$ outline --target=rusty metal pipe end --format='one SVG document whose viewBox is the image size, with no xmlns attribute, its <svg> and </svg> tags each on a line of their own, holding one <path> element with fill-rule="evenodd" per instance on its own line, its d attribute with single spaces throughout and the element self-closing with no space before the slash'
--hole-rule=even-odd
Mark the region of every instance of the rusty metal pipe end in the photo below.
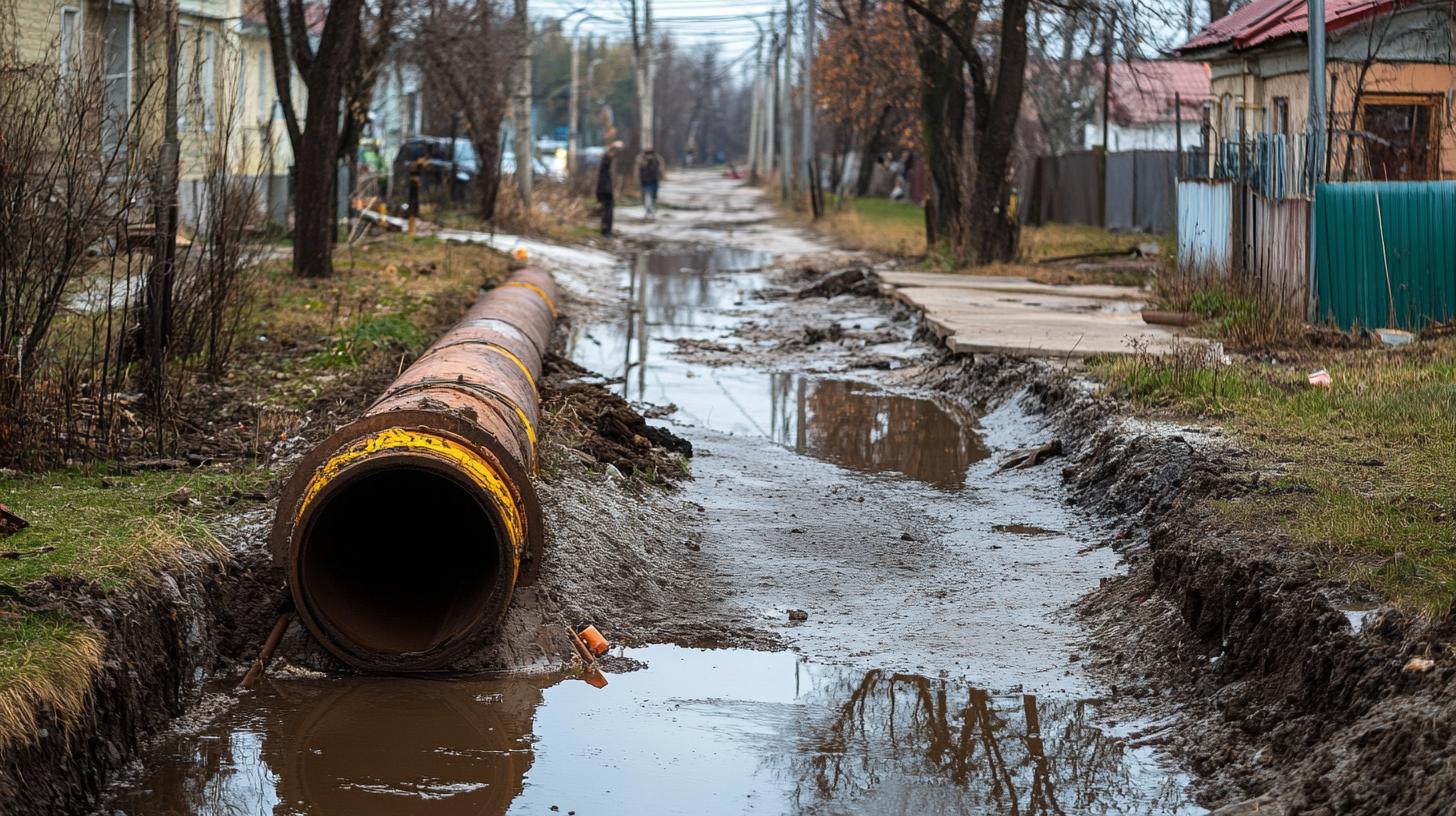
<svg viewBox="0 0 1456 816">
<path fill-rule="evenodd" d="M 372 671 L 424 671 L 448 668 L 490 640 L 498 629 L 517 586 L 532 583 L 540 561 L 543 537 L 540 505 L 529 476 L 535 465 L 539 399 L 535 390 L 555 314 L 555 291 L 548 276 L 527 270 L 481 298 L 464 320 L 422 355 L 361 418 L 337 432 L 305 458 L 285 488 L 269 542 L 275 562 L 286 565 L 297 615 L 325 648 L 354 667 Z"/>
</svg>

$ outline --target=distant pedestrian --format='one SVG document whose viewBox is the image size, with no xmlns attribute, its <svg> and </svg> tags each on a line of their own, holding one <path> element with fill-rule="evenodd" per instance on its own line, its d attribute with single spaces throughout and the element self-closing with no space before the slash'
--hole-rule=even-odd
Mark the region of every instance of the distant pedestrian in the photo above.
<svg viewBox="0 0 1456 816">
<path fill-rule="evenodd" d="M 660 158 L 652 147 L 645 148 L 639 163 L 639 179 L 643 200 L 646 218 L 651 219 L 655 218 L 655 206 L 659 191 L 659 184 L 663 176 L 662 167 Z"/>
<path fill-rule="evenodd" d="M 604 237 L 611 237 L 613 226 L 614 204 L 614 190 L 612 168 L 614 158 L 622 151 L 623 144 L 620 140 L 612 143 L 604 153 L 601 159 L 597 182 L 596 197 L 602 208 L 602 221 L 601 232 Z"/>
</svg>

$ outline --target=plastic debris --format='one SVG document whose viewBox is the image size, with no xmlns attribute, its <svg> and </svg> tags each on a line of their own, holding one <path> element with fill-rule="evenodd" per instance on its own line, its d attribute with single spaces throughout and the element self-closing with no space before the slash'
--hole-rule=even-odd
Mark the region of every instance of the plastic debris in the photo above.
<svg viewBox="0 0 1456 816">
<path fill-rule="evenodd" d="M 1308 375 L 1308 381 L 1311 386 L 1328 389 L 1332 388 L 1332 378 L 1328 371 L 1322 368 Z"/>
</svg>

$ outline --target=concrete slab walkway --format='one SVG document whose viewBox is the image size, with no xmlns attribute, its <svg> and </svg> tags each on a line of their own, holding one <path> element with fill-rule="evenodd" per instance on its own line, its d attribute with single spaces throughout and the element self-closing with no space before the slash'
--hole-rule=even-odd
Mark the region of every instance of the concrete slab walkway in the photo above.
<svg viewBox="0 0 1456 816">
<path fill-rule="evenodd" d="M 1182 337 L 1169 327 L 1145 324 L 1139 315 L 1146 302 L 1142 291 L 1134 287 L 1103 285 L 1057 286 L 1038 283 L 1023 278 L 896 271 L 881 271 L 882 293 L 921 311 L 927 323 L 952 351 L 1011 354 L 1037 357 L 1078 358 L 1107 353 L 1132 353 L 1135 341 L 1138 348 L 1155 353 L 1167 353 Z"/>
</svg>

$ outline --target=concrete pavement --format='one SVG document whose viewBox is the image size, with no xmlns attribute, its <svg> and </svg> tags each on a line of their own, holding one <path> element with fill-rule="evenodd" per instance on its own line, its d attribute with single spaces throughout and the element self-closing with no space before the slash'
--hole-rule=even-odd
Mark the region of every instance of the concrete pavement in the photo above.
<svg viewBox="0 0 1456 816">
<path fill-rule="evenodd" d="M 1143 323 L 1140 313 L 1146 302 L 1142 291 L 1134 287 L 1103 285 L 1055 286 L 1033 282 L 1023 278 L 898 271 L 879 271 L 883 294 L 921 311 L 927 323 L 951 350 L 959 352 L 1013 354 L 1039 357 L 1078 358 L 1107 353 L 1132 353 L 1134 341 L 1141 349 L 1155 353 L 1168 353 L 1182 337 L 1168 327 Z"/>
</svg>

